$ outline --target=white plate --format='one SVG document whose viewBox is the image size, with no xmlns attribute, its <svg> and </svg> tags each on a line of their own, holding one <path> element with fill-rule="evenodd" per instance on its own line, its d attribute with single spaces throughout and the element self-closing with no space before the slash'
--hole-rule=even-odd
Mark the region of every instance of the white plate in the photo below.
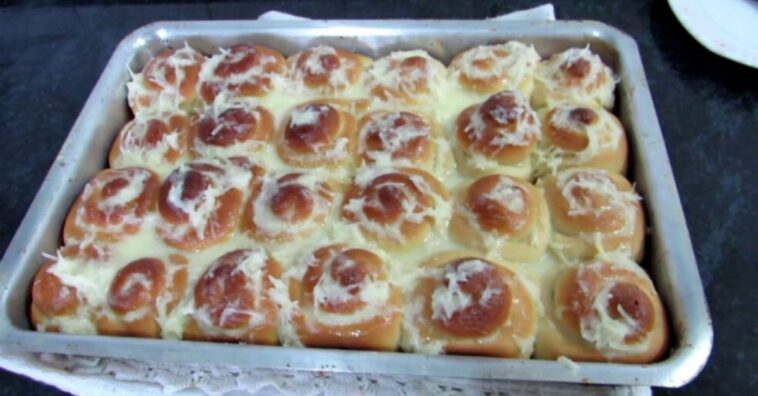
<svg viewBox="0 0 758 396">
<path fill-rule="evenodd" d="M 740 63 L 753 67 L 758 69 L 758 1 L 754 0 L 668 0 L 670 6 L 681 23 L 701 44 L 714 53 Z"/>
</svg>

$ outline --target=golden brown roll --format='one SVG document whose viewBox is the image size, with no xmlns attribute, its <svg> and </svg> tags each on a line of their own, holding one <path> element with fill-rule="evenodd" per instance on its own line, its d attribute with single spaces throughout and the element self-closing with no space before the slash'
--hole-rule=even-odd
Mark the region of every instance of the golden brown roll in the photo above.
<svg viewBox="0 0 758 396">
<path fill-rule="evenodd" d="M 184 339 L 251 343 L 272 345 L 278 343 L 277 322 L 278 308 L 269 294 L 272 287 L 272 278 L 277 279 L 281 276 L 281 268 L 278 262 L 269 256 L 261 248 L 235 250 L 225 254 L 212 263 L 195 285 L 194 294 L 195 311 L 187 324 L 184 334 Z"/>
<path fill-rule="evenodd" d="M 220 53 L 213 56 L 204 64 L 200 76 L 200 96 L 207 103 L 213 103 L 220 94 L 224 100 L 243 97 L 257 97 L 264 96 L 273 89 L 275 77 L 283 75 L 285 67 L 285 59 L 279 52 L 266 46 L 258 45 L 239 44 L 227 49 L 221 49 Z"/>
<path fill-rule="evenodd" d="M 422 170 L 410 168 L 363 168 L 357 175 L 353 184 L 346 193 L 342 207 L 342 216 L 344 220 L 357 224 L 364 235 L 388 248 L 410 248 L 422 242 L 433 227 L 446 227 L 450 211 L 447 194 L 441 183 L 430 174 Z"/>
<path fill-rule="evenodd" d="M 571 48 L 552 56 L 539 64 L 535 73 L 535 85 L 532 97 L 532 105 L 537 108 L 561 102 L 569 102 L 600 106 L 610 110 L 613 106 L 614 102 L 615 77 L 613 72 L 600 58 L 587 48 Z"/>
<path fill-rule="evenodd" d="M 69 245 L 81 242 L 86 243 L 93 241 L 104 241 L 115 242 L 127 235 L 134 234 L 141 229 L 144 218 L 155 206 L 155 199 L 158 191 L 159 183 L 157 175 L 148 169 L 136 167 L 131 167 L 120 169 L 105 169 L 88 182 L 70 210 L 65 222 L 63 232 L 64 244 Z"/>
<path fill-rule="evenodd" d="M 527 358 L 531 355 L 537 327 L 538 306 L 528 286 L 522 278 L 502 265 L 477 257 L 450 251 L 432 258 L 424 264 L 423 271 L 407 297 L 404 324 L 404 331 L 401 346 L 406 350 L 416 352 L 498 356 Z"/>
<path fill-rule="evenodd" d="M 523 180 L 503 175 L 494 174 L 477 179 L 458 194 L 450 226 L 451 236 L 461 243 L 475 249 L 486 252 L 494 252 L 505 259 L 522 262 L 528 262 L 536 260 L 544 254 L 550 235 L 550 223 L 549 214 L 541 191 Z"/>
<path fill-rule="evenodd" d="M 640 199 L 629 182 L 623 176 L 598 168 L 570 168 L 548 177 L 544 181 L 545 196 L 551 216 L 554 232 L 551 245 L 561 257 L 587 259 L 601 253 L 619 251 L 625 252 L 636 261 L 640 261 L 643 255 L 645 226 L 644 213 Z"/>
<path fill-rule="evenodd" d="M 230 160 L 226 159 L 210 158 L 187 163 L 174 170 L 162 184 L 158 199 L 158 211 L 161 217 L 156 229 L 166 244 L 183 250 L 198 251 L 225 241 L 237 229 L 246 193 L 261 175 L 263 169 L 241 159 Z"/>
<path fill-rule="evenodd" d="M 545 172 L 554 173 L 556 170 L 571 166 L 589 166 L 603 168 L 613 172 L 624 174 L 627 167 L 628 145 L 624 129 L 620 121 L 613 114 L 598 106 L 561 103 L 554 106 L 548 107 L 540 111 L 543 136 L 542 144 L 538 148 L 538 166 Z"/>
<path fill-rule="evenodd" d="M 386 166 L 399 165 L 414 166 L 432 170 L 435 166 L 452 166 L 452 159 L 447 152 L 443 152 L 447 147 L 440 147 L 439 141 L 442 137 L 442 133 L 438 124 L 426 117 L 412 112 L 402 111 L 380 111 L 372 112 L 363 116 L 358 125 L 358 148 L 359 162 L 363 164 L 376 164 Z"/>
<path fill-rule="evenodd" d="M 242 222 L 243 226 L 252 238 L 261 241 L 288 241 L 298 237 L 307 236 L 323 226 L 332 208 L 333 202 L 333 191 L 329 183 L 316 174 L 306 173 L 288 173 L 277 177 L 264 177 L 262 183 L 255 189 L 246 206 Z"/>
<path fill-rule="evenodd" d="M 135 119 L 129 122 L 122 128 L 110 149 L 109 156 L 110 167 L 115 169 L 136 166 L 140 166 L 148 168 L 159 174 L 165 174 L 166 170 L 174 169 L 175 165 L 186 157 L 188 137 L 189 121 L 187 117 L 177 114 L 166 115 Z"/>
<path fill-rule="evenodd" d="M 398 287 L 390 283 L 385 265 L 380 257 L 368 250 L 349 247 L 343 244 L 331 244 L 317 249 L 303 259 L 301 263 L 302 276 L 289 281 L 289 298 L 299 307 L 289 319 L 299 340 L 284 340 L 285 344 L 298 342 L 306 346 L 380 350 L 391 351 L 397 349 L 401 328 L 403 295 Z"/>
<path fill-rule="evenodd" d="M 416 105 L 428 102 L 435 96 L 439 94 L 440 87 L 446 77 L 446 70 L 444 65 L 429 55 L 426 51 L 419 50 L 411 51 L 397 51 L 375 61 L 369 71 L 368 87 L 372 96 L 376 99 L 383 102 L 392 102 L 407 105 Z"/>
<path fill-rule="evenodd" d="M 635 263 L 624 258 L 613 261 L 596 261 L 567 269 L 557 279 L 547 312 L 539 331 L 536 347 L 536 358 L 555 359 L 561 356 L 580 361 L 609 361 L 629 363 L 650 363 L 663 358 L 668 344 L 668 328 L 663 307 L 653 284 L 644 271 Z"/>
<path fill-rule="evenodd" d="M 132 261 L 118 271 L 111 282 L 107 297 L 107 305 L 96 319 L 98 334 L 156 338 L 161 336 L 160 318 L 168 315 L 182 297 L 187 283 L 187 258 L 173 254 L 166 261 L 153 257 L 146 257 Z"/>
<path fill-rule="evenodd" d="M 71 277 L 71 269 L 83 264 L 89 266 L 102 266 L 107 264 L 109 253 L 105 247 L 94 244 L 85 246 L 73 245 L 59 249 L 56 256 L 45 256 L 45 261 L 34 277 L 31 290 L 30 322 L 37 331 L 70 333 L 77 334 L 95 334 L 95 326 L 93 320 L 91 303 L 82 289 L 87 289 L 87 282 L 78 282 L 82 285 L 76 285 L 76 279 Z"/>
<path fill-rule="evenodd" d="M 287 60 L 287 76 L 299 86 L 301 85 L 308 90 L 323 94 L 332 95 L 345 92 L 360 86 L 364 79 L 365 69 L 373 62 L 370 58 L 353 52 L 328 46 L 319 45 L 305 50 L 291 56 Z"/>
<path fill-rule="evenodd" d="M 531 171 L 530 155 L 540 139 L 540 122 L 537 114 L 533 111 L 524 97 L 516 91 L 504 91 L 491 96 L 481 104 L 470 106 L 460 113 L 456 122 L 456 140 L 464 152 L 464 164 L 475 173 L 495 171 L 527 179 Z"/>
<path fill-rule="evenodd" d="M 274 116 L 262 106 L 253 106 L 231 105 L 218 109 L 212 107 L 194 119 L 190 131 L 191 152 L 194 157 L 226 157 L 235 155 L 244 156 L 249 156 L 265 147 L 271 140 L 274 130 Z"/>
<path fill-rule="evenodd" d="M 510 41 L 503 44 L 491 45 L 483 45 L 471 48 L 458 54 L 452 61 L 449 67 L 450 74 L 464 89 L 483 94 L 491 94 L 505 90 L 517 90 L 527 98 L 531 95 L 533 88 L 533 74 L 540 61 L 540 57 L 533 47 L 516 41 Z"/>
<path fill-rule="evenodd" d="M 148 61 L 141 73 L 131 75 L 133 80 L 127 83 L 129 105 L 134 114 L 160 114 L 166 111 L 174 111 L 180 108 L 184 110 L 191 108 L 196 97 L 196 93 L 200 71 L 205 61 L 205 56 L 186 45 L 180 49 L 166 49 Z"/>
<path fill-rule="evenodd" d="M 287 164 L 300 167 L 335 166 L 351 163 L 355 145 L 356 119 L 345 107 L 334 101 L 320 100 L 297 106 L 292 109 L 276 139 L 277 151 L 281 159 Z"/>
</svg>

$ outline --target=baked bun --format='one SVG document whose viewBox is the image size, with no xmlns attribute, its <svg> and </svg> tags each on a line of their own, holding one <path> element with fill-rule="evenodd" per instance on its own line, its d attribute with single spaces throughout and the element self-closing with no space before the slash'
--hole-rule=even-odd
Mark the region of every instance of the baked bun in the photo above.
<svg viewBox="0 0 758 396">
<path fill-rule="evenodd" d="M 161 186 L 158 201 L 158 211 L 161 219 L 156 228 L 166 244 L 183 250 L 198 251 L 225 241 L 237 227 L 246 193 L 259 177 L 262 172 L 261 168 L 239 160 L 212 158 L 192 161 L 181 166 L 171 173 Z"/>
<path fill-rule="evenodd" d="M 159 185 L 159 180 L 156 174 L 147 169 L 138 167 L 131 167 L 119 169 L 105 169 L 88 182 L 70 210 L 65 222 L 63 232 L 64 244 L 69 245 L 81 242 L 102 241 L 115 242 L 127 235 L 136 233 L 141 229 L 144 218 L 154 207 Z"/>
<path fill-rule="evenodd" d="M 540 123 L 537 115 L 531 108 L 527 100 L 518 91 L 504 91 L 491 96 L 481 104 L 470 106 L 460 113 L 456 122 L 456 139 L 464 153 L 463 164 L 475 173 L 495 171 L 527 179 L 531 172 L 530 155 L 540 139 Z"/>
<path fill-rule="evenodd" d="M 643 255 L 645 224 L 643 209 L 639 197 L 630 183 L 623 176 L 597 168 L 569 168 L 546 178 L 544 184 L 545 196 L 551 216 L 554 231 L 553 240 L 553 248 L 559 255 L 570 258 L 588 259 L 598 254 L 613 251 L 623 251 L 636 261 L 640 261 Z"/>
<path fill-rule="evenodd" d="M 291 279 L 289 283 L 289 297 L 299 308 L 290 319 L 300 343 L 306 346 L 380 350 L 391 351 L 397 349 L 401 329 L 403 296 L 400 289 L 389 282 L 387 271 L 382 259 L 370 251 L 341 244 L 331 244 L 317 249 L 305 257 L 300 264 L 302 277 Z"/>
<path fill-rule="evenodd" d="M 274 81 L 277 77 L 283 75 L 285 67 L 285 59 L 279 52 L 266 46 L 258 45 L 239 44 L 227 49 L 221 49 L 219 54 L 212 56 L 203 67 L 200 76 L 200 93 L 203 100 L 207 103 L 213 103 L 219 95 L 224 100 L 245 97 L 259 97 L 268 94 L 274 87 Z"/>
<path fill-rule="evenodd" d="M 637 264 L 623 257 L 612 261 L 598 261 L 569 268 L 558 277 L 546 314 L 540 329 L 536 346 L 536 357 L 543 359 L 555 359 L 562 356 L 581 361 L 609 361 L 640 364 L 657 361 L 665 355 L 668 342 L 668 328 L 662 304 L 653 284 L 646 274 Z"/>
<path fill-rule="evenodd" d="M 502 265 L 477 257 L 451 252 L 434 257 L 424 264 L 423 272 L 407 297 L 403 337 L 401 344 L 404 350 L 426 353 L 462 354 L 528 358 L 531 354 L 537 329 L 538 306 L 526 283 L 516 274 Z"/>
<path fill-rule="evenodd" d="M 453 59 L 449 67 L 450 74 L 464 89 L 482 94 L 491 94 L 505 90 L 517 90 L 527 98 L 531 95 L 533 88 L 533 74 L 540 61 L 540 57 L 533 47 L 516 41 L 510 41 L 504 44 L 486 45 L 474 47 L 460 53 Z"/>
<path fill-rule="evenodd" d="M 610 109 L 614 106 L 614 92 L 616 81 L 612 70 L 595 54 L 587 48 L 571 48 L 554 55 L 540 63 L 535 74 L 535 88 L 531 99 L 534 107 L 538 108 L 560 102 L 568 102 L 599 106 Z"/>
<path fill-rule="evenodd" d="M 274 116 L 262 106 L 245 106 L 237 104 L 218 109 L 214 106 L 209 108 L 205 113 L 198 116 L 194 121 L 191 128 L 191 152 L 194 157 L 227 157 L 236 155 L 243 156 L 249 156 L 265 147 L 271 139 L 274 131 Z"/>
<path fill-rule="evenodd" d="M 372 62 L 371 58 L 345 50 L 321 45 L 312 47 L 291 56 L 287 60 L 287 75 L 297 86 L 301 85 L 307 90 L 326 95 L 342 93 L 349 94 L 352 89 L 360 86 L 364 78 L 365 70 Z"/>
<path fill-rule="evenodd" d="M 416 105 L 428 102 L 439 93 L 440 86 L 444 81 L 447 73 L 444 65 L 429 55 L 426 51 L 419 50 L 411 51 L 397 51 L 375 61 L 369 71 L 368 84 L 372 97 L 381 102 L 391 102 L 406 105 Z"/>
<path fill-rule="evenodd" d="M 107 297 L 107 307 L 103 307 L 102 312 L 96 320 L 98 334 L 157 338 L 162 334 L 158 318 L 167 316 L 179 301 L 184 293 L 187 282 L 187 259 L 179 255 L 170 255 L 166 261 L 153 257 L 146 257 L 132 261 L 118 271 L 110 284 Z"/>
<path fill-rule="evenodd" d="M 96 244 L 90 244 L 85 247 L 80 245 L 73 245 L 65 247 L 59 249 L 56 256 L 45 255 L 45 261 L 33 279 L 31 294 L 30 318 L 32 326 L 38 331 L 71 333 L 76 334 L 96 334 L 92 313 L 93 309 L 92 303 L 83 289 L 87 289 L 88 284 L 87 280 L 77 282 L 76 275 L 82 272 L 76 270 L 81 266 L 99 267 L 107 264 L 109 254 L 106 249 Z"/>
<path fill-rule="evenodd" d="M 109 154 L 109 161 L 110 167 L 116 169 L 137 166 L 147 167 L 160 175 L 167 175 L 181 161 L 186 158 L 189 126 L 189 119 L 183 115 L 174 114 L 133 119 L 122 128 L 111 147 Z"/>
<path fill-rule="evenodd" d="M 269 256 L 261 248 L 234 250 L 215 260 L 196 283 L 194 290 L 194 298 L 195 310 L 186 326 L 184 334 L 185 339 L 252 343 L 271 345 L 278 343 L 277 322 L 278 307 L 270 297 L 270 291 L 273 286 L 271 278 L 278 279 L 281 275 L 281 268 L 278 262 Z"/>
<path fill-rule="evenodd" d="M 129 106 L 135 115 L 146 114 L 159 114 L 177 109 L 188 110 L 192 108 L 195 98 L 200 71 L 205 61 L 204 55 L 186 45 L 180 49 L 166 49 L 148 61 L 141 73 L 133 74 L 132 79 L 127 85 Z"/>
<path fill-rule="evenodd" d="M 410 248 L 422 242 L 434 227 L 445 227 L 449 218 L 449 206 L 447 194 L 441 183 L 430 174 L 422 170 L 410 168 L 363 168 L 358 173 L 353 184 L 346 193 L 342 209 L 342 216 L 344 220 L 358 225 L 363 235 L 379 243 L 387 248 Z"/>
<path fill-rule="evenodd" d="M 329 183 L 316 174 L 308 173 L 288 173 L 277 177 L 265 176 L 261 184 L 255 190 L 246 206 L 243 218 L 243 226 L 252 238 L 261 241 L 288 241 L 298 237 L 307 236 L 323 226 L 332 208 L 333 200 L 333 190 Z"/>
<path fill-rule="evenodd" d="M 451 235 L 454 239 L 467 246 L 485 252 L 493 252 L 505 259 L 522 262 L 535 261 L 544 254 L 550 235 L 550 223 L 549 214 L 541 191 L 523 180 L 503 175 L 494 174 L 478 178 L 466 188 L 459 192 L 450 225 Z"/>
<path fill-rule="evenodd" d="M 571 166 L 589 166 L 603 168 L 609 171 L 624 174 L 627 167 L 628 145 L 624 129 L 620 121 L 611 113 L 600 107 L 561 103 L 554 106 L 548 107 L 540 111 L 543 136 L 542 144 L 538 147 L 537 166 L 545 172 L 554 173 L 556 170 Z"/>
<path fill-rule="evenodd" d="M 334 101 L 323 100 L 300 105 L 292 109 L 283 126 L 276 140 L 277 150 L 280 158 L 287 164 L 300 167 L 337 166 L 352 162 L 355 142 L 354 138 L 356 127 L 355 117 L 343 106 Z"/>
</svg>

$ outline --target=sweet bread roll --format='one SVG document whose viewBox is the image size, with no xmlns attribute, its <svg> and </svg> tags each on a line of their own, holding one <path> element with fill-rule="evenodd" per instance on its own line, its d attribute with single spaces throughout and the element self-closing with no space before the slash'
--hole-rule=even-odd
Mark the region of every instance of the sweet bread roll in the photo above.
<svg viewBox="0 0 758 396">
<path fill-rule="evenodd" d="M 363 168 L 356 176 L 353 184 L 346 193 L 342 209 L 343 220 L 357 224 L 364 235 L 388 248 L 410 248 L 422 242 L 433 227 L 446 227 L 450 214 L 450 207 L 447 194 L 441 183 L 430 174 L 422 170 L 410 168 Z"/>
<path fill-rule="evenodd" d="M 609 361 L 629 363 L 650 363 L 660 359 L 665 354 L 668 342 L 668 328 L 662 304 L 651 281 L 642 269 L 626 258 L 614 261 L 598 261 L 569 268 L 558 277 L 546 316 L 540 329 L 536 346 L 536 357 L 543 359 L 555 359 L 562 356 L 581 361 Z"/>
<path fill-rule="evenodd" d="M 588 259 L 599 253 L 615 251 L 623 251 L 636 261 L 642 260 L 645 225 L 644 215 L 641 202 L 633 187 L 623 176 L 597 168 L 570 168 L 548 177 L 544 183 L 545 195 L 555 233 L 553 237 L 553 247 L 559 255 L 570 258 Z"/>
<path fill-rule="evenodd" d="M 443 134 L 436 123 L 427 118 L 415 113 L 404 111 L 380 111 L 372 112 L 363 116 L 358 125 L 358 149 L 359 161 L 364 164 L 376 164 L 385 166 L 400 165 L 415 166 L 431 170 L 440 156 L 444 157 L 446 153 L 441 153 L 437 141 Z"/>
<path fill-rule="evenodd" d="M 288 77 L 295 82 L 298 87 L 302 86 L 307 90 L 327 95 L 341 93 L 348 93 L 352 89 L 360 86 L 364 78 L 365 70 L 372 62 L 371 58 L 345 50 L 322 45 L 312 47 L 291 56 L 287 60 Z"/>
<path fill-rule="evenodd" d="M 316 174 L 306 173 L 289 173 L 278 177 L 264 177 L 262 183 L 255 189 L 245 209 L 242 222 L 245 229 L 252 238 L 261 241 L 287 241 L 297 237 L 307 236 L 323 226 L 332 208 L 333 200 L 333 192 L 328 182 Z"/>
<path fill-rule="evenodd" d="M 261 169 L 250 165 L 241 160 L 234 160 L 211 158 L 186 163 L 174 170 L 162 184 L 158 199 L 158 210 L 161 219 L 156 229 L 166 244 L 183 250 L 198 251 L 222 242 L 228 238 L 237 227 L 246 193 L 259 175 Z"/>
<path fill-rule="evenodd" d="M 129 106 L 135 115 L 144 114 L 158 114 L 179 109 L 187 110 L 191 108 L 196 97 L 196 93 L 200 71 L 205 61 L 204 55 L 186 45 L 180 49 L 166 49 L 148 61 L 141 73 L 133 74 L 132 79 L 127 85 Z"/>
<path fill-rule="evenodd" d="M 603 168 L 616 173 L 625 173 L 627 165 L 628 145 L 624 129 L 619 120 L 613 114 L 598 106 L 590 106 L 562 103 L 545 109 L 540 112 L 543 136 L 543 141 L 538 150 L 538 165 L 548 171 L 553 173 L 558 169 L 570 166 L 589 166 Z"/>
<path fill-rule="evenodd" d="M 382 350 L 391 351 L 397 349 L 401 328 L 403 295 L 398 287 L 390 283 L 385 265 L 380 257 L 366 249 L 352 248 L 342 244 L 332 244 L 320 248 L 305 257 L 301 263 L 303 276 L 289 281 L 289 297 L 299 308 L 290 319 L 300 342 L 306 346 Z"/>
<path fill-rule="evenodd" d="M 537 108 L 561 102 L 568 102 L 599 106 L 609 109 L 613 107 L 614 101 L 615 77 L 612 70 L 595 54 L 587 48 L 570 48 L 565 51 L 554 55 L 539 64 L 535 73 L 535 85 L 532 97 L 532 105 Z"/>
<path fill-rule="evenodd" d="M 531 354 L 537 329 L 538 306 L 524 279 L 502 265 L 477 257 L 451 252 L 434 257 L 424 264 L 423 273 L 412 288 L 406 302 L 403 337 L 401 344 L 404 350 L 426 353 L 462 354 L 528 358 Z"/>
<path fill-rule="evenodd" d="M 335 166 L 344 164 L 350 161 L 354 151 L 355 141 L 356 122 L 354 116 L 342 106 L 333 101 L 316 101 L 297 106 L 290 112 L 276 141 L 277 151 L 281 159 L 287 164 L 300 167 Z"/>
<path fill-rule="evenodd" d="M 167 316 L 182 297 L 187 283 L 187 259 L 179 255 L 170 255 L 166 261 L 153 257 L 146 257 L 132 261 L 118 271 L 111 282 L 107 297 L 107 305 L 96 320 L 98 334 L 156 338 L 161 335 L 160 318 Z"/>
<path fill-rule="evenodd" d="M 465 155 L 464 163 L 475 173 L 496 171 L 523 178 L 528 178 L 531 171 L 530 155 L 540 139 L 540 122 L 538 116 L 531 108 L 527 100 L 518 91 L 504 91 L 491 96 L 481 104 L 470 106 L 460 113 L 456 122 L 456 134 L 457 140 Z"/>
<path fill-rule="evenodd" d="M 459 193 L 450 226 L 451 236 L 462 244 L 481 251 L 494 252 L 504 258 L 512 261 L 527 262 L 536 260 L 544 254 L 550 235 L 550 223 L 549 214 L 541 191 L 525 181 L 508 176 L 495 174 L 482 177 L 476 180 Z"/>
<path fill-rule="evenodd" d="M 516 41 L 510 41 L 504 44 L 477 46 L 460 53 L 453 59 L 449 67 L 450 74 L 464 89 L 483 94 L 491 94 L 505 90 L 517 90 L 527 98 L 531 95 L 533 88 L 533 74 L 540 61 L 540 57 L 533 47 Z"/>
<path fill-rule="evenodd" d="M 404 105 L 415 105 L 430 101 L 434 96 L 439 94 L 439 90 L 446 77 L 446 70 L 444 65 L 429 55 L 426 51 L 419 50 L 411 51 L 397 51 L 375 61 L 369 71 L 368 85 L 372 96 L 380 101 L 397 103 Z"/>
<path fill-rule="evenodd" d="M 219 54 L 212 56 L 203 66 L 200 76 L 200 94 L 205 103 L 213 103 L 218 95 L 222 95 L 224 100 L 243 97 L 257 97 L 264 96 L 274 88 L 274 80 L 285 73 L 285 59 L 279 52 L 266 46 L 258 45 L 239 44 L 227 49 L 221 49 Z"/>
<path fill-rule="evenodd" d="M 66 245 L 89 242 L 93 240 L 115 242 L 127 235 L 136 233 L 141 229 L 144 218 L 154 207 L 159 185 L 159 180 L 156 174 L 147 169 L 138 167 L 130 167 L 119 169 L 105 169 L 88 182 L 70 210 L 65 222 L 63 232 L 63 240 Z"/>
<path fill-rule="evenodd" d="M 194 157 L 226 157 L 235 155 L 244 156 L 249 156 L 265 147 L 271 139 L 274 129 L 274 116 L 262 106 L 252 106 L 232 105 L 219 109 L 214 106 L 194 120 L 191 129 L 191 152 Z"/>
<path fill-rule="evenodd" d="M 127 123 L 120 131 L 109 152 L 109 166 L 114 169 L 136 166 L 142 166 L 150 169 L 162 175 L 169 173 L 186 156 L 189 128 L 189 121 L 187 117 L 177 114 L 148 117 L 135 119 Z"/>
<path fill-rule="evenodd" d="M 281 276 L 281 268 L 278 262 L 271 258 L 261 248 L 235 250 L 216 259 L 197 282 L 194 288 L 194 298 L 195 310 L 186 327 L 184 334 L 185 339 L 252 343 L 272 345 L 278 343 L 277 324 L 278 308 L 269 294 L 272 287 L 272 278 L 277 279 Z"/>
<path fill-rule="evenodd" d="M 92 307 L 85 294 L 81 292 L 67 270 L 67 267 L 75 266 L 80 262 L 93 266 L 103 266 L 109 254 L 95 243 L 86 247 L 75 245 L 62 248 L 58 251 L 57 256 L 46 256 L 45 261 L 34 277 L 32 285 L 30 313 L 31 324 L 37 331 L 70 333 L 75 334 L 95 334 L 95 327 L 92 316 Z"/>
</svg>

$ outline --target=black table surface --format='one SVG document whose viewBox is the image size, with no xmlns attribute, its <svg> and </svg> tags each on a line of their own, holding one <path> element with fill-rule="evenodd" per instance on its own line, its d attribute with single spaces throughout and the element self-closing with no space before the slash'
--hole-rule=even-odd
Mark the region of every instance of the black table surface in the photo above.
<svg viewBox="0 0 758 396">
<path fill-rule="evenodd" d="M 718 57 L 699 45 L 677 21 L 666 1 L 565 1 L 554 1 L 558 18 L 603 21 L 631 34 L 638 42 L 681 197 L 715 327 L 715 345 L 708 365 L 695 381 L 677 390 L 655 389 L 660 394 L 750 394 L 757 384 L 758 343 L 755 304 L 756 250 L 756 170 L 758 166 L 758 71 Z M 2 133 L 0 148 L 2 191 L 0 195 L 0 252 L 5 250 L 74 121 L 119 40 L 137 27 L 158 20 L 253 19 L 266 10 L 275 9 L 313 18 L 368 18 L 481 19 L 540 4 L 540 0 L 398 1 L 260 1 L 209 3 L 205 2 L 85 1 L 55 1 L 21 2 L 0 0 L 0 129 Z M 62 392 L 0 369 L 0 395 L 23 394 L 54 395 Z"/>
</svg>

